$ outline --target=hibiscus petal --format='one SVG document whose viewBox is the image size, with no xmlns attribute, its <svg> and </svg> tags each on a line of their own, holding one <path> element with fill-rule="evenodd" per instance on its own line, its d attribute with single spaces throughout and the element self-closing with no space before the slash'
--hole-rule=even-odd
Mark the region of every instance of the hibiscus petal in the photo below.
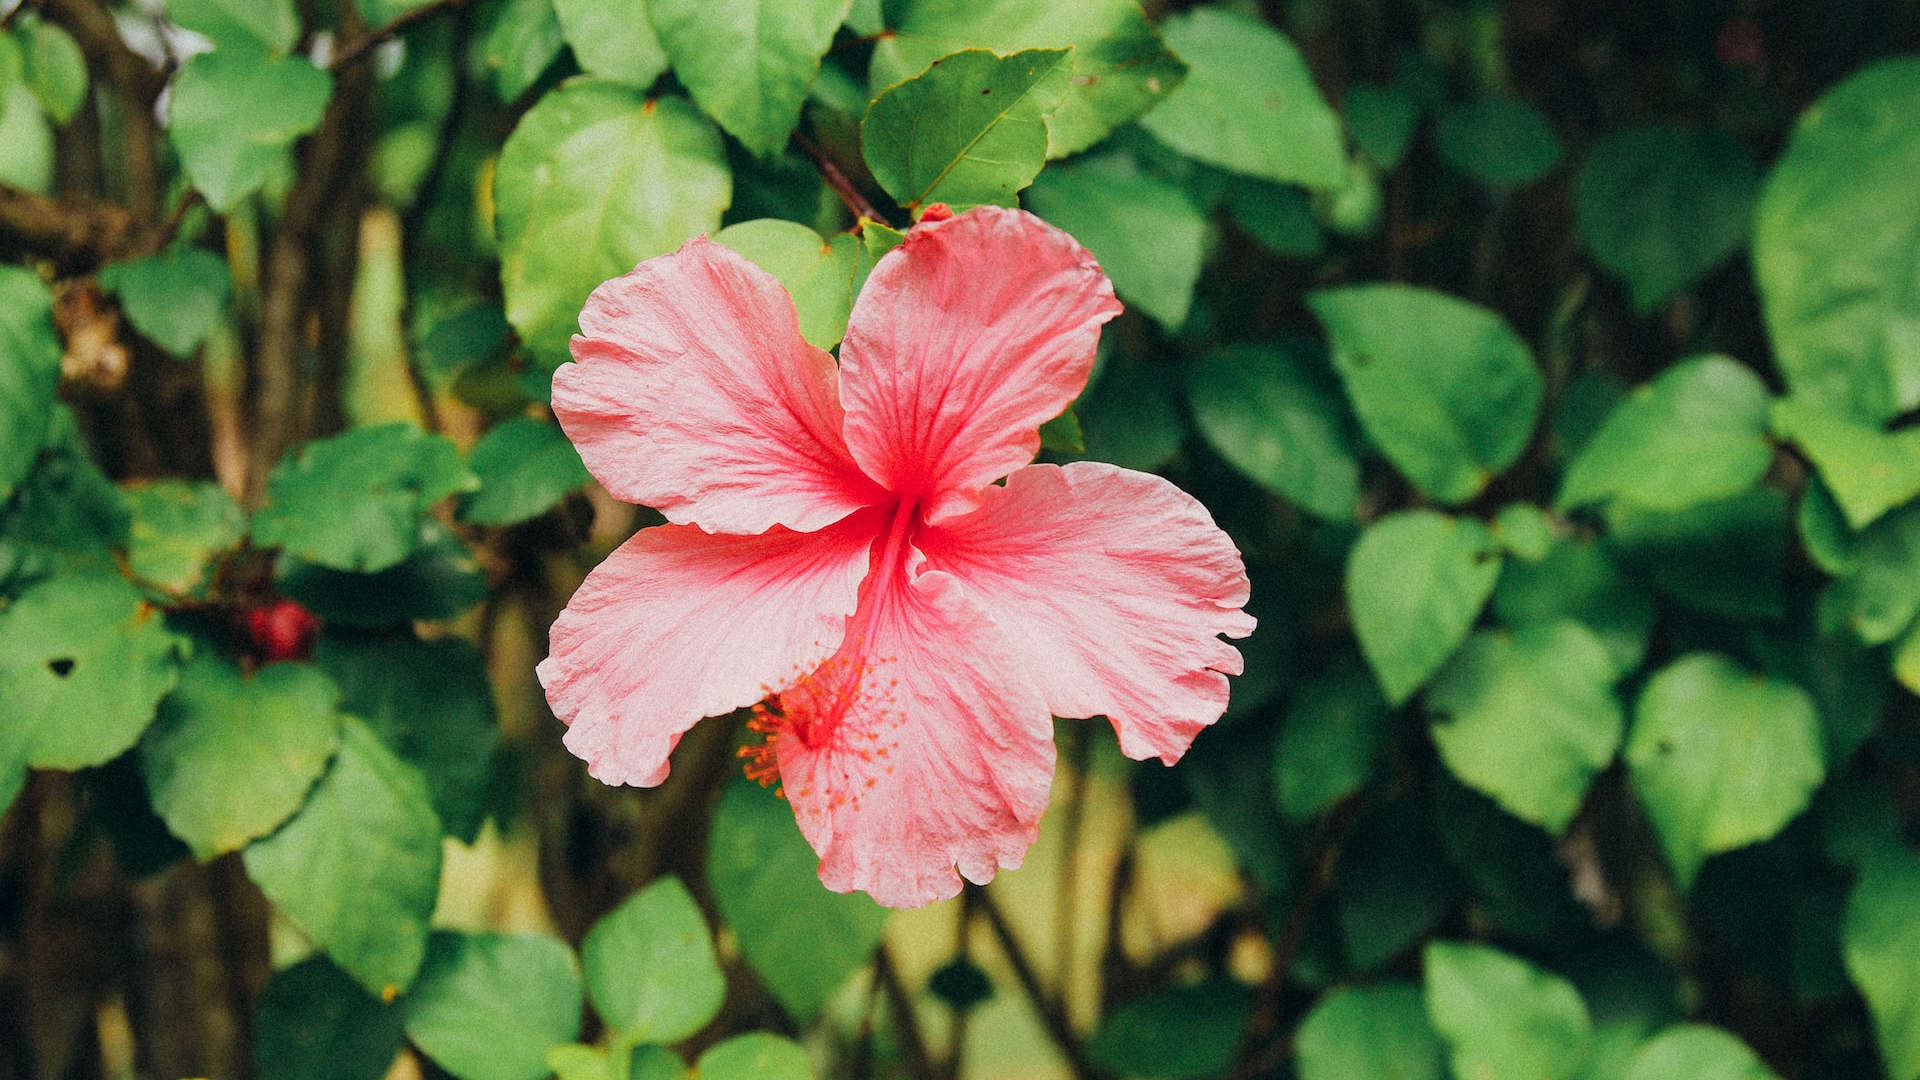
<svg viewBox="0 0 1920 1080">
<path fill-rule="evenodd" d="M 1128 757 L 1176 762 L 1199 731 L 1219 718 L 1228 703 L 1228 675 L 1242 672 L 1242 657 L 1217 635 L 1245 637 L 1255 621 L 1242 610 L 1250 589 L 1240 553 L 1199 502 L 1160 477 L 1090 462 L 1022 468 L 989 493 L 978 511 L 922 532 L 921 541 L 929 566 L 955 574 L 1026 659 L 1054 714 L 1065 717 L 1108 716 Z"/>
<path fill-rule="evenodd" d="M 553 379 L 553 411 L 594 475 L 616 498 L 655 507 L 671 521 L 717 532 L 758 533 L 776 524 L 805 532 L 822 527 L 873 501 L 876 491 L 849 456 L 840 432 L 842 417 L 834 360 L 801 338 L 794 302 L 774 278 L 727 248 L 697 237 L 675 253 L 649 260 L 630 273 L 602 284 L 588 299 L 572 346 L 575 362 L 559 367 Z"/>
<path fill-rule="evenodd" d="M 653 786 L 666 779 L 668 756 L 680 736 L 701 718 L 747 706 L 816 667 L 837 649 L 854 610 L 877 526 L 874 514 L 862 514 L 812 534 L 776 529 L 759 536 L 712 535 L 690 526 L 666 525 L 638 532 L 589 575 L 550 630 L 550 654 L 537 669 L 555 715 L 570 725 L 564 742 L 603 783 Z"/>
<path fill-rule="evenodd" d="M 891 490 L 923 497 L 929 521 L 964 512 L 977 505 L 983 488 L 1032 460 L 1039 447 L 1038 427 L 1063 411 L 1087 383 L 1102 325 L 1122 309 L 1094 258 L 1071 237 L 1021 210 L 981 206 L 951 219 L 915 227 L 900 246 L 879 261 L 856 302 L 840 352 L 848 446 L 867 474 Z"/>
<path fill-rule="evenodd" d="M 789 722 L 803 724 L 827 711 L 833 714 L 801 738 L 793 727 L 775 735 L 780 777 L 804 834 L 822 858 L 820 880 L 833 891 L 864 890 L 882 905 L 910 908 L 958 894 L 964 878 L 984 885 L 999 868 L 1018 868 L 1035 837 L 1047 802 L 1054 764 L 1051 718 L 1008 643 L 948 574 L 932 573 L 882 583 L 876 571 L 862 600 L 872 607 L 864 636 L 800 686 L 782 693 L 779 700 Z"/>
</svg>

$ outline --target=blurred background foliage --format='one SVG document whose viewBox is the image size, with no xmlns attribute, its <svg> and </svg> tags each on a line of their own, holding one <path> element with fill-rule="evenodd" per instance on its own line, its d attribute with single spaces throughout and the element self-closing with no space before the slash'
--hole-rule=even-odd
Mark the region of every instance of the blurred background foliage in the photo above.
<svg viewBox="0 0 1920 1080">
<path fill-rule="evenodd" d="M 0 7 L 0 1030 L 0 1076 L 297 1080 L 900 1077 L 1571 1080 L 1920 1078 L 1920 434 L 1920 7 L 1908 0 L 1227 0 L 1204 4 L 1087 0 L 30 0 Z M 594 487 L 543 403 L 591 286 L 708 232 L 783 280 L 814 343 L 835 345 L 865 272 L 930 203 L 1019 203 L 1077 236 L 1101 259 L 1129 310 L 1109 327 L 1090 391 L 1046 431 L 1046 454 L 1162 471 L 1201 496 L 1248 556 L 1260 622 L 1228 714 L 1176 769 L 1125 761 L 1103 723 L 1063 723 L 1055 798 L 1027 867 L 931 909 L 894 913 L 822 889 L 788 810 L 737 772 L 738 717 L 696 728 L 659 790 L 603 789 L 566 753 L 532 676 L 547 626 L 589 566 L 652 516 Z"/>
</svg>

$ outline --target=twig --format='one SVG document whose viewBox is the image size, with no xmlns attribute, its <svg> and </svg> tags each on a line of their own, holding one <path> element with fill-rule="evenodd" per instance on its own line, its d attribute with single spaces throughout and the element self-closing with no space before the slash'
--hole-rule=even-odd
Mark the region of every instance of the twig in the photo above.
<svg viewBox="0 0 1920 1080">
<path fill-rule="evenodd" d="M 876 978 L 885 993 L 908 1058 L 909 1072 L 912 1076 L 932 1077 L 930 1054 L 912 1001 L 899 974 L 887 946 L 883 943 L 876 950 L 873 961 Z"/>
<path fill-rule="evenodd" d="M 1014 970 L 1015 976 L 1041 1016 L 1050 1034 L 1062 1052 L 1075 1077 L 1090 1078 L 1102 1075 L 1086 1061 L 1083 1051 L 1067 1017 L 1042 986 L 1031 961 L 1015 936 L 1011 926 L 986 892 L 975 885 L 968 888 L 977 894 L 978 908 L 984 915 Z"/>
<path fill-rule="evenodd" d="M 54 199 L 0 183 L 0 238 L 9 239 L 26 251 L 48 258 L 70 270 L 88 269 L 123 251 L 133 231 L 133 219 L 126 209 L 115 204 L 77 199 Z"/>
<path fill-rule="evenodd" d="M 148 255 L 157 253 L 166 248 L 178 235 L 192 209 L 201 203 L 202 197 L 196 189 L 189 188 L 178 199 L 165 221 L 134 245 L 130 253 L 136 255 Z"/>
<path fill-rule="evenodd" d="M 885 225 L 888 221 L 863 196 L 834 161 L 821 147 L 799 132 L 793 134 L 793 143 L 813 161 L 823 178 L 854 216 L 857 225 L 870 221 Z"/>
<path fill-rule="evenodd" d="M 341 50 L 328 65 L 329 70 L 336 73 L 360 60 L 381 45 L 396 38 L 412 27 L 450 11 L 465 7 L 469 0 L 436 0 L 436 2 L 408 11 L 363 36 Z"/>
</svg>

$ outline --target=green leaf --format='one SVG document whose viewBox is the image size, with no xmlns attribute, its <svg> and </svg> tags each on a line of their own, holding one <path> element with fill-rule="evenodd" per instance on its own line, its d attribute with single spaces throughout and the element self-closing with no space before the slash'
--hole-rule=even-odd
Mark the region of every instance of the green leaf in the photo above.
<svg viewBox="0 0 1920 1080">
<path fill-rule="evenodd" d="M 1909 428 L 1887 433 L 1805 399 L 1790 397 L 1773 402 L 1772 423 L 1777 434 L 1796 443 L 1820 471 L 1825 491 L 1844 514 L 1848 526 L 1855 530 L 1864 529 L 1888 511 L 1920 494 L 1920 432 Z"/>
<path fill-rule="evenodd" d="M 582 982 L 571 950 L 557 938 L 528 934 L 471 934 L 435 932 L 428 943 L 426 959 L 414 988 L 403 1001 L 407 1038 L 459 1080 L 539 1080 L 548 1075 L 547 1050 L 578 1036 L 583 1012 Z"/>
<path fill-rule="evenodd" d="M 104 267 L 99 276 L 101 287 L 117 296 L 122 309 L 140 333 L 176 357 L 190 357 L 219 324 L 233 286 L 226 261 L 211 252 L 185 246 L 171 252 Z"/>
<path fill-rule="evenodd" d="M 1780 1080 L 1744 1042 L 1722 1029 L 1698 1024 L 1685 1024 L 1671 1027 L 1645 1042 L 1634 1055 L 1626 1069 L 1625 1080 L 1671 1080 L 1682 1077 L 1692 1080 Z"/>
<path fill-rule="evenodd" d="M 166 0 L 166 15 L 173 24 L 206 36 L 219 49 L 247 49 L 285 55 L 295 46 L 300 34 L 300 18 L 293 0 Z"/>
<path fill-rule="evenodd" d="M 1825 775 L 1821 729 L 1812 698 L 1797 685 L 1749 673 L 1719 654 L 1693 653 L 1672 662 L 1650 679 L 1638 700 L 1624 754 L 1635 790 L 1646 809 L 1680 886 L 1690 887 L 1703 861 L 1709 856 L 1770 838 L 1803 810 Z"/>
<path fill-rule="evenodd" d="M 1701 503 L 1678 511 L 1654 511 L 1616 502 L 1608 506 L 1609 549 L 1622 563 L 1666 595 L 1696 610 L 1735 619 L 1778 619 L 1785 610 L 1783 575 L 1788 524 L 1786 498 L 1777 490 L 1761 487 L 1724 499 Z"/>
<path fill-rule="evenodd" d="M 36 273 L 18 266 L 0 266 L 0 505 L 5 502 L 29 472 L 47 438 L 61 367 L 62 347 L 52 321 L 52 295 Z"/>
<path fill-rule="evenodd" d="M 493 754 L 499 736 L 491 688 L 483 658 L 471 644 L 453 637 L 424 642 L 411 634 L 369 635 L 330 629 L 320 638 L 314 659 L 340 689 L 342 711 L 363 719 L 392 749 L 420 771 L 428 783 L 435 812 L 449 835 L 471 844 L 481 825 Z"/>
<path fill-rule="evenodd" d="M 1592 1049 L 1592 1026 L 1586 1005 L 1570 982 L 1496 949 L 1480 945 L 1434 942 L 1424 952 L 1426 1004 L 1434 1029 L 1449 1043 L 1453 1074 L 1460 1077 L 1525 1077 L 1531 1080 L 1566 1080 L 1577 1075 Z"/>
<path fill-rule="evenodd" d="M 512 103 L 532 88 L 558 56 L 565 42 L 553 0 L 506 0 L 498 7 L 482 43 L 482 54 L 486 65 L 491 71 L 496 92 L 501 102 Z"/>
<path fill-rule="evenodd" d="M 1421 111 L 1419 103 L 1398 87 L 1357 85 L 1348 90 L 1344 103 L 1345 118 L 1355 143 L 1382 171 L 1391 171 L 1399 164 L 1411 142 Z"/>
<path fill-rule="evenodd" d="M 1564 156 L 1564 146 L 1547 118 L 1530 104 L 1513 98 L 1493 97 L 1455 106 L 1442 113 L 1435 132 L 1440 156 L 1450 166 L 1501 194 L 1531 184 L 1556 169 Z"/>
<path fill-rule="evenodd" d="M 1114 1075 L 1150 1077 L 1160 1080 L 1192 1080 L 1219 1075 L 1232 1063 L 1254 1003 L 1251 988 L 1221 978 L 1201 983 L 1158 992 L 1131 1000 L 1108 1013 L 1084 1046 L 1089 1062 Z"/>
<path fill-rule="evenodd" d="M 1045 162 L 1048 143 L 1044 119 L 1055 110 L 1070 86 L 1073 69 L 1072 50 L 1026 50 L 1003 58 L 985 50 L 969 49 L 941 58 L 919 75 L 889 88 L 872 103 L 861 126 L 863 156 L 876 181 L 902 206 L 916 213 L 930 203 L 945 202 L 957 210 L 984 203 L 1014 206 L 1017 193 L 1033 181 Z"/>
<path fill-rule="evenodd" d="M 886 924 L 888 912 L 860 893 L 830 893 L 818 883 L 819 858 L 797 830 L 790 807 L 757 785 L 738 777 L 723 792 L 709 833 L 707 867 L 714 902 L 721 919 L 736 934 L 742 955 L 796 1022 L 803 1025 L 813 1018 L 855 971 L 868 962 Z"/>
<path fill-rule="evenodd" d="M 1073 49 L 1073 84 L 1047 121 L 1050 158 L 1063 157 L 1091 147 L 1121 125 L 1152 108 L 1185 77 L 1186 67 L 1154 30 L 1136 0 L 1077 0 L 1073 3 L 1034 4 L 1023 0 L 981 0 L 963 5 L 937 0 L 910 0 L 900 6 L 889 34 L 876 44 L 869 70 L 869 85 L 874 95 L 925 70 L 932 62 L 962 49 L 983 48 L 1004 55 L 1030 49 Z"/>
<path fill-rule="evenodd" d="M 1369 526 L 1351 552 L 1346 570 L 1346 589 L 1355 633 L 1389 703 L 1401 704 L 1445 663 L 1464 639 L 1497 583 L 1503 558 L 1491 534 L 1477 520 L 1451 517 L 1431 510 L 1413 510 L 1392 514 Z"/>
<path fill-rule="evenodd" d="M 1228 195 L 1228 210 L 1234 222 L 1257 242 L 1276 254 L 1293 259 L 1315 259 L 1325 250 L 1326 239 L 1314 214 L 1311 197 L 1299 187 L 1248 179 L 1234 184 Z"/>
<path fill-rule="evenodd" d="M 384 999 L 405 991 L 413 982 L 425 955 L 429 919 L 437 898 L 442 856 L 441 831 L 422 775 L 396 756 L 364 722 L 345 716 L 339 751 L 299 812 L 277 831 L 243 850 L 247 873 L 284 915 L 360 985 Z"/>
<path fill-rule="evenodd" d="M 660 44 L 695 103 L 752 152 L 764 158 L 781 151 L 799 120 L 801 108 L 829 45 L 851 6 L 851 0 L 738 0 L 718 6 L 702 0 L 647 0 L 648 12 Z"/>
<path fill-rule="evenodd" d="M 595 924 L 587 935 L 582 947 L 588 992 L 599 1015 L 612 1029 L 630 1041 L 674 1043 L 702 1029 L 717 1015 L 725 994 L 725 982 L 704 917 L 681 881 L 665 877 L 640 890 Z"/>
<path fill-rule="evenodd" d="M 169 134 L 187 175 L 216 213 L 227 214 L 263 185 L 276 168 L 284 166 L 286 152 L 295 140 L 319 127 L 332 87 L 331 77 L 300 56 L 274 57 L 244 49 L 222 49 L 192 57 L 170 84 Z"/>
<path fill-rule="evenodd" d="M 405 1043 L 400 1008 L 372 997 L 324 957 L 314 957 L 274 973 L 261 994 L 252 1021 L 254 1067 L 259 1080 L 381 1080 Z"/>
<path fill-rule="evenodd" d="M 178 677 L 177 656 L 184 648 L 183 640 L 168 630 L 164 617 L 121 577 L 110 572 L 77 572 L 53 577 L 26 590 L 10 606 L 0 607 L 0 701 L 6 701 L 7 722 L 33 731 L 25 761 L 34 767 L 71 770 L 103 764 L 131 747 L 153 719 L 157 704 L 174 686 Z"/>
<path fill-rule="evenodd" d="M 1624 732 L 1623 713 L 1611 690 L 1618 673 L 1613 656 L 1596 636 L 1576 622 L 1565 621 L 1474 635 L 1435 678 L 1427 694 L 1427 706 L 1434 715 L 1432 734 L 1441 757 L 1459 780 L 1491 797 L 1511 814 L 1556 834 L 1564 830 L 1578 810 L 1593 779 L 1610 764 Z"/>
<path fill-rule="evenodd" d="M 826 350 L 838 344 L 845 332 L 854 297 L 854 279 L 860 267 L 860 240 L 850 233 L 837 233 L 828 239 L 803 224 L 771 218 L 762 218 L 730 225 L 713 236 L 713 240 L 732 249 L 777 278 L 795 302 L 803 338 L 815 346 Z"/>
<path fill-rule="evenodd" d="M 503 148 L 493 182 L 506 315 L 541 365 L 550 370 L 569 358 L 569 341 L 590 290 L 647 258 L 673 251 L 695 234 L 716 232 L 733 191 L 718 132 L 682 98 L 645 99 L 632 89 L 612 82 L 589 78 L 572 80 L 544 97 L 520 120 Z"/>
<path fill-rule="evenodd" d="M 1308 304 L 1329 332 L 1335 361 L 1362 425 L 1384 453 L 1419 488 L 1442 503 L 1457 504 L 1475 497 L 1495 474 L 1513 463 L 1526 446 L 1538 417 L 1544 387 L 1530 350 L 1497 313 L 1447 295 L 1407 285 L 1367 285 L 1319 291 L 1308 296 Z"/>
<path fill-rule="evenodd" d="M 1444 1048 L 1428 1020 L 1419 989 L 1406 983 L 1392 982 L 1370 987 L 1342 987 L 1323 995 L 1301 1022 L 1294 1041 L 1300 1080 L 1376 1080 L 1387 1076 L 1399 1080 L 1445 1080 Z"/>
<path fill-rule="evenodd" d="M 1531 503 L 1518 502 L 1508 504 L 1499 510 L 1491 523 L 1492 532 L 1506 552 L 1528 562 L 1540 562 L 1548 556 L 1557 540 L 1558 527 L 1547 513 Z"/>
<path fill-rule="evenodd" d="M 267 502 L 255 515 L 253 530 L 256 545 L 280 547 L 302 560 L 328 568 L 370 574 L 398 565 L 415 551 L 420 535 L 420 517 L 443 497 L 480 486 L 449 440 L 403 422 L 359 429 L 305 445 L 275 467 L 267 483 Z"/>
<path fill-rule="evenodd" d="M 1352 521 L 1359 492 L 1360 465 L 1354 425 L 1340 391 L 1311 346 L 1290 342 L 1268 347 L 1235 346 L 1209 354 L 1190 369 L 1189 396 L 1197 428 L 1216 452 L 1243 474 L 1313 514 L 1338 521 Z"/>
<path fill-rule="evenodd" d="M 23 83 L 15 82 L 0 89 L 4 96 L 4 105 L 0 107 L 0 181 L 37 194 L 51 195 L 54 177 L 54 135 L 34 93 Z"/>
<path fill-rule="evenodd" d="M 163 480 L 127 488 L 124 495 L 132 516 L 127 552 L 129 570 L 139 580 L 184 594 L 198 594 L 209 584 L 215 562 L 239 545 L 246 532 L 246 515 L 224 489 L 205 481 Z"/>
<path fill-rule="evenodd" d="M 459 514 L 461 521 L 490 525 L 511 525 L 542 515 L 570 493 L 583 487 L 591 477 L 572 444 L 556 424 L 527 417 L 513 417 L 492 428 L 472 449 L 468 465 L 480 481 L 478 490 L 462 498 Z"/>
<path fill-rule="evenodd" d="M 1877 63 L 1851 76 L 1803 113 L 1786 150 L 1765 183 L 1756 212 L 1751 252 L 1765 320 L 1779 367 L 1793 395 L 1875 425 L 1920 404 L 1920 294 L 1913 289 L 1913 267 L 1920 258 L 1920 205 L 1900 196 L 1920 169 L 1920 58 L 1906 57 Z"/>
<path fill-rule="evenodd" d="M 276 662 L 248 675 L 225 661 L 201 655 L 184 666 L 176 689 L 160 703 L 156 719 L 139 744 L 139 757 L 154 810 L 200 860 L 235 850 L 272 831 L 297 811 L 339 745 L 338 690 L 318 669 L 306 664 Z"/>
<path fill-rule="evenodd" d="M 1086 450 L 1083 431 L 1074 408 L 1070 406 L 1060 414 L 1042 424 L 1039 430 L 1042 449 L 1061 454 L 1084 454 Z"/>
<path fill-rule="evenodd" d="M 84 54 L 75 40 L 64 28 L 43 19 L 34 18 L 21 20 L 20 31 L 23 38 L 24 77 L 28 86 L 51 118 L 60 126 L 69 123 L 84 103 L 89 85 L 89 74 Z"/>
<path fill-rule="evenodd" d="M 1199 275 L 1209 228 L 1206 215 L 1177 187 L 1141 173 L 1125 158 L 1108 158 L 1053 167 L 1043 171 L 1026 192 L 1027 208 L 1076 237 L 1096 258 L 1122 300 L 1174 331 L 1186 321 Z"/>
<path fill-rule="evenodd" d="M 551 0 L 563 34 L 581 68 L 591 74 L 612 79 L 642 90 L 651 86 L 669 67 L 669 60 L 650 22 L 648 0 Z"/>
<path fill-rule="evenodd" d="M 1372 774 L 1375 761 L 1391 733 L 1391 714 L 1374 681 L 1358 657 L 1348 653 L 1301 687 L 1288 706 L 1274 752 L 1273 773 L 1277 806 L 1288 817 L 1300 819 L 1314 816 L 1361 788 Z"/>
<path fill-rule="evenodd" d="M 1636 309 L 1647 314 L 1729 258 L 1747 239 L 1759 182 L 1758 172 L 1743 145 L 1716 131 L 1696 131 L 1668 125 L 1645 125 L 1608 134 L 1589 150 L 1577 176 L 1574 203 L 1575 225 L 1598 264 L 1627 281 Z"/>
<path fill-rule="evenodd" d="M 1866 852 L 1859 879 L 1847 901 L 1842 932 L 1845 964 L 1848 974 L 1865 999 L 1872 1017 L 1881 1055 L 1891 1080 L 1914 1080 L 1920 1076 L 1920 861 L 1903 845 L 1885 842 Z"/>
<path fill-rule="evenodd" d="M 807 1052 L 791 1040 L 765 1032 L 754 1032 L 733 1037 L 710 1048 L 701 1055 L 695 1065 L 695 1074 L 703 1080 L 813 1080 L 814 1074 Z"/>
<path fill-rule="evenodd" d="M 1852 572 L 1857 566 L 1855 534 L 1827 486 L 1817 473 L 1809 477 L 1803 491 L 1796 519 L 1800 537 L 1811 562 L 1825 572 L 1835 576 L 1843 576 Z"/>
<path fill-rule="evenodd" d="M 1177 454 L 1187 434 L 1182 408 L 1177 399 L 1173 366 L 1143 363 L 1117 356 L 1104 365 L 1100 376 L 1076 404 L 1075 412 L 1081 421 L 1085 457 L 1141 471 L 1152 471 L 1164 465 Z"/>
<path fill-rule="evenodd" d="M 437 385 L 452 383 L 462 374 L 474 367 L 503 359 L 511 346 L 512 329 L 500 309 L 489 304 L 466 309 L 438 320 L 420 341 L 415 354 L 415 362 Z"/>
<path fill-rule="evenodd" d="M 333 570 L 283 554 L 275 563 L 275 583 L 281 592 L 329 622 L 361 629 L 387 628 L 418 620 L 440 620 L 455 617 L 479 603 L 486 595 L 487 583 L 472 552 L 431 518 L 420 527 L 418 548 L 404 562 L 372 575 Z"/>
<path fill-rule="evenodd" d="M 1555 504 L 1561 511 L 1614 498 L 1650 509 L 1672 510 L 1739 493 L 1753 486 L 1768 470 L 1773 452 L 1765 437 L 1769 396 L 1764 383 L 1749 369 L 1725 356 L 1704 356 L 1679 363 L 1631 393 L 1611 413 L 1570 464 Z"/>
<path fill-rule="evenodd" d="M 1564 618 L 1577 621 L 1595 634 L 1613 657 L 1617 676 L 1636 668 L 1644 656 L 1655 617 L 1653 598 L 1626 578 L 1613 563 L 1600 543 L 1577 537 L 1560 538 L 1538 562 L 1508 561 L 1493 597 L 1493 609 L 1500 622 L 1516 628 L 1553 623 Z"/>
<path fill-rule="evenodd" d="M 1880 644 L 1893 640 L 1920 615 L 1920 504 L 1891 513 L 1850 539 L 1849 567 L 1846 578 L 1835 584 L 1831 603 L 1844 614 L 1846 625 L 1866 644 Z"/>
<path fill-rule="evenodd" d="M 1256 177 L 1320 189 L 1336 188 L 1345 180 L 1348 168 L 1339 118 L 1322 98 L 1298 49 L 1282 34 L 1261 22 L 1220 6 L 1204 6 L 1166 18 L 1160 29 L 1168 44 L 1189 66 L 1188 77 L 1140 120 L 1141 126 L 1166 145 L 1200 162 Z"/>
</svg>

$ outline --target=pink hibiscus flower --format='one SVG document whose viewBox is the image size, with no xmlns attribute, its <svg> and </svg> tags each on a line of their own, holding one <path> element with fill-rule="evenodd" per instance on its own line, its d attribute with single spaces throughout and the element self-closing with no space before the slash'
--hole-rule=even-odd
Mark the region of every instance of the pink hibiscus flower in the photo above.
<svg viewBox="0 0 1920 1080">
<path fill-rule="evenodd" d="M 1037 833 L 1054 769 L 1053 717 L 1108 716 L 1127 755 L 1173 762 L 1223 711 L 1242 657 L 1220 637 L 1252 632 L 1241 555 L 1198 502 L 1161 478 L 1102 464 L 1034 465 L 1039 427 L 1075 399 L 1089 376 L 1101 326 L 1121 309 L 1096 261 L 1068 235 L 1021 211 L 986 207 L 918 227 L 877 264 L 856 303 L 838 359 L 802 340 L 793 301 L 771 275 L 702 237 L 596 289 L 553 385 L 553 410 L 593 473 L 614 497 L 658 508 L 672 524 L 641 530 L 589 575 L 551 630 L 551 654 L 537 669 L 570 748 L 606 784 L 658 785 L 680 736 L 700 719 L 750 706 L 765 743 L 748 751 L 750 775 L 781 782 L 830 889 L 863 890 L 892 907 L 926 904 L 1019 865 Z"/>
</svg>

